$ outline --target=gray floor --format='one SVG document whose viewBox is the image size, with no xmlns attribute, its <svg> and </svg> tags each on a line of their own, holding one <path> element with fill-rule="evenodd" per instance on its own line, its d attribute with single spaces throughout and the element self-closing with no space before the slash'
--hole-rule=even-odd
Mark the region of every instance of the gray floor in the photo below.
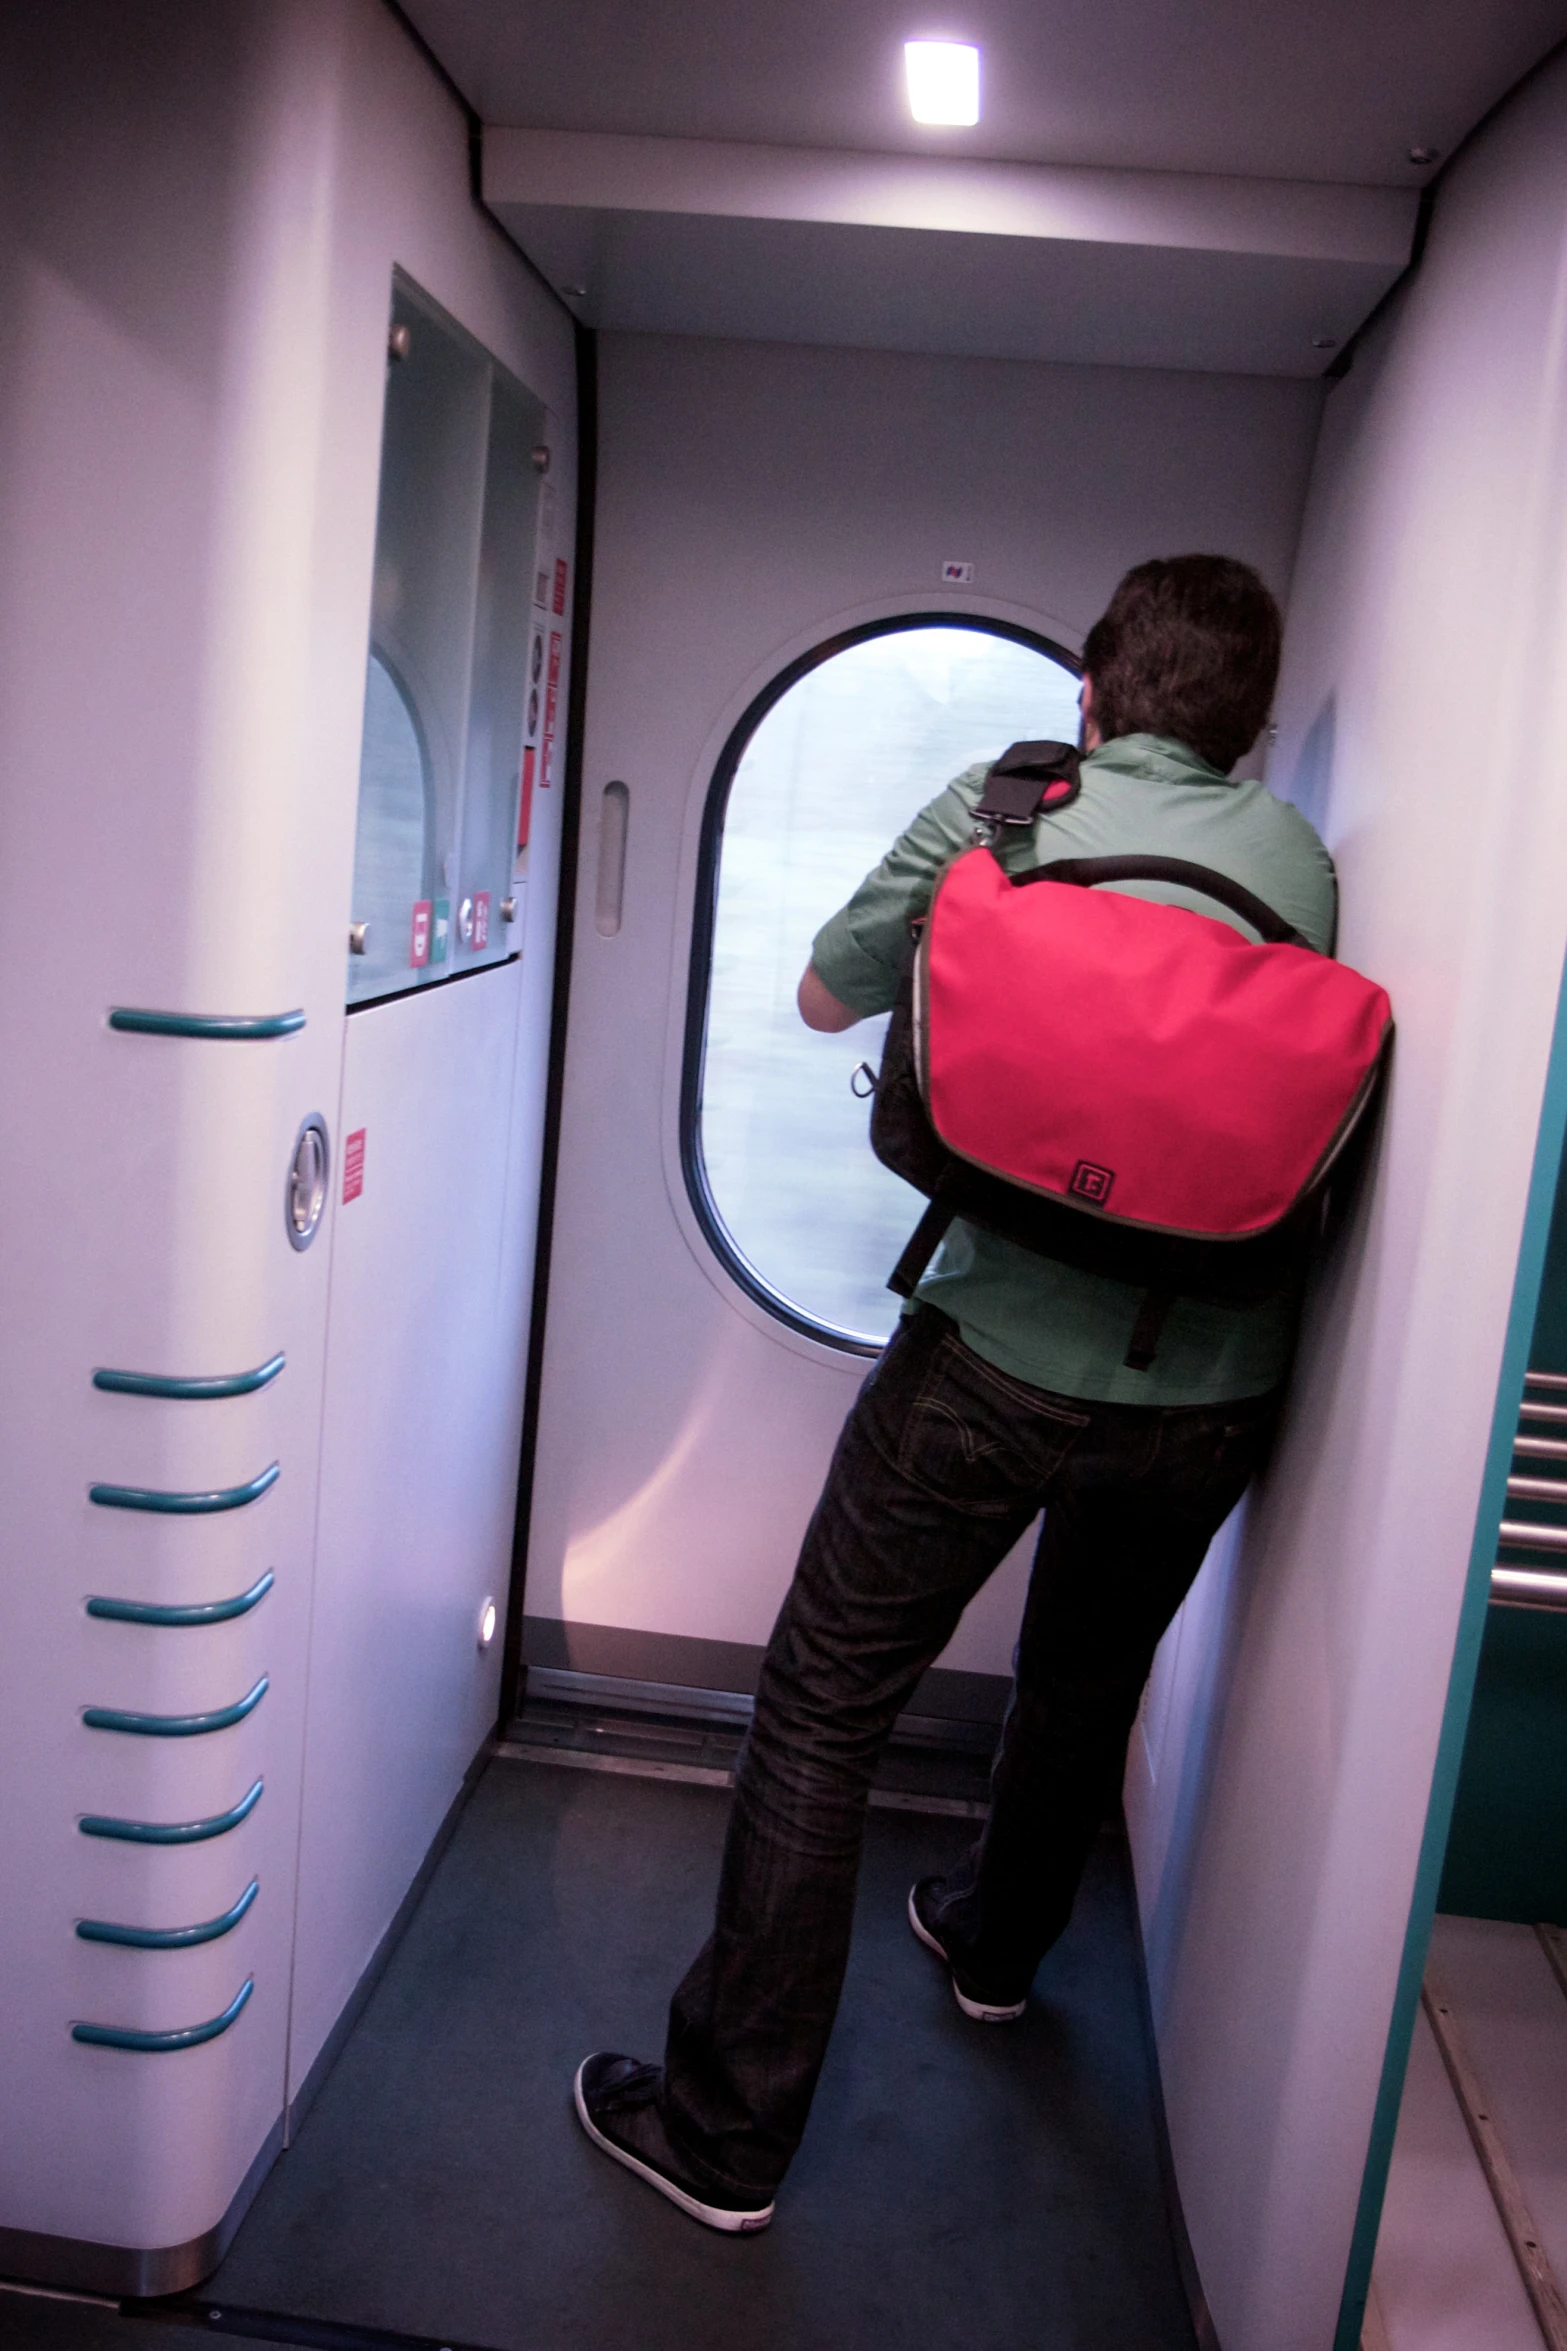
<svg viewBox="0 0 1567 2351">
<path fill-rule="evenodd" d="M 895 1813 L 872 1814 L 850 1982 L 807 2138 L 767 2236 L 735 2241 L 705 2233 L 591 2148 L 574 2123 L 568 2085 L 579 2057 L 599 2045 L 657 2054 L 670 1986 L 706 1930 L 727 1799 L 707 1789 L 497 1760 L 480 1784 L 405 1939 L 293 2148 L 277 2166 L 205 2298 L 237 2311 L 287 2312 L 508 2351 L 795 2351 L 828 2344 L 836 2351 L 1190 2350 L 1192 2340 L 1161 2201 L 1124 1856 L 1109 1838 L 1099 1848 L 1071 1931 L 1042 1968 L 1028 2018 L 1006 2031 L 972 2025 L 957 2013 L 939 1966 L 909 1935 L 902 1904 L 912 1877 L 947 1865 L 973 1833 L 969 1823 Z M 136 2318 L 119 2334 L 59 2331 L 14 2338 L 52 2351 L 154 2351 L 151 2326 Z"/>
</svg>

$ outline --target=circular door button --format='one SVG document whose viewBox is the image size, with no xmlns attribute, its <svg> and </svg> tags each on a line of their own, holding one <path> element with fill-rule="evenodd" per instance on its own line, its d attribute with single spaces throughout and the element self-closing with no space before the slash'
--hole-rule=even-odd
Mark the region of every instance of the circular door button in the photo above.
<svg viewBox="0 0 1567 2351">
<path fill-rule="evenodd" d="M 307 1248 L 315 1236 L 325 1209 L 330 1154 L 327 1128 L 320 1114 L 313 1114 L 301 1124 L 290 1161 L 285 1188 L 285 1231 L 291 1246 L 299 1252 Z"/>
</svg>

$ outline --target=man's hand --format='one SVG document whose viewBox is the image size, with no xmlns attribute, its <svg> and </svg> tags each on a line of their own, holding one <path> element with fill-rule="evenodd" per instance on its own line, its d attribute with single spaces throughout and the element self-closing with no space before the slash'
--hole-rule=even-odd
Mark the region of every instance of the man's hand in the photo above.
<svg viewBox="0 0 1567 2351">
<path fill-rule="evenodd" d="M 801 1018 L 807 1027 L 817 1032 L 838 1033 L 855 1024 L 862 1016 L 844 1005 L 828 990 L 812 964 L 808 964 L 799 984 L 797 1002 Z"/>
</svg>

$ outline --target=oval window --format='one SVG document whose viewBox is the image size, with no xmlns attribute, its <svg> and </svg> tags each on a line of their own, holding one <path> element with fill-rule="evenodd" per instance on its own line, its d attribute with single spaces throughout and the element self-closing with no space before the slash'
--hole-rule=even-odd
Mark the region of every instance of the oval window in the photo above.
<svg viewBox="0 0 1567 2351">
<path fill-rule="evenodd" d="M 835 640 L 795 663 L 747 710 L 720 758 L 706 814 L 692 971 L 682 1130 L 688 1187 L 710 1241 L 746 1290 L 793 1326 L 850 1349 L 873 1353 L 893 1330 L 899 1302 L 884 1284 L 925 1203 L 871 1154 L 867 1106 L 850 1087 L 860 1062 L 879 1063 L 885 1015 L 830 1037 L 804 1028 L 794 997 L 816 930 L 842 905 L 921 808 L 966 767 L 992 760 L 1014 739 L 1076 739 L 1078 674 L 1068 655 L 1029 632 L 996 624 L 925 618 L 884 623 Z"/>
</svg>

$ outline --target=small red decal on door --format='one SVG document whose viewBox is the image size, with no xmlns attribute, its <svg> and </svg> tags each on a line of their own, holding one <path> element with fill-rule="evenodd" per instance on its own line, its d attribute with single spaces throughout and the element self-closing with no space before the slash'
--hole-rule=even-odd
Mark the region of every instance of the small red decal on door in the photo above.
<svg viewBox="0 0 1567 2351">
<path fill-rule="evenodd" d="M 523 750 L 521 776 L 521 790 L 517 844 L 519 851 L 528 845 L 535 766 L 535 748 L 530 744 Z"/>
<path fill-rule="evenodd" d="M 359 1129 L 345 1137 L 343 1169 L 343 1200 L 345 1204 L 362 1195 L 366 1136 L 366 1129 Z"/>
<path fill-rule="evenodd" d="M 431 901 L 418 901 L 413 905 L 411 930 L 409 963 L 411 967 L 422 967 L 428 964 L 431 939 L 432 905 Z"/>
<path fill-rule="evenodd" d="M 541 789 L 548 789 L 553 782 L 552 763 L 558 711 L 559 685 L 562 661 L 562 632 L 552 632 L 550 638 L 546 687 L 543 743 L 539 780 Z"/>
<path fill-rule="evenodd" d="M 568 566 L 565 558 L 558 558 L 555 563 L 554 572 L 552 611 L 555 616 L 563 616 L 565 612 L 568 576 Z"/>
</svg>

